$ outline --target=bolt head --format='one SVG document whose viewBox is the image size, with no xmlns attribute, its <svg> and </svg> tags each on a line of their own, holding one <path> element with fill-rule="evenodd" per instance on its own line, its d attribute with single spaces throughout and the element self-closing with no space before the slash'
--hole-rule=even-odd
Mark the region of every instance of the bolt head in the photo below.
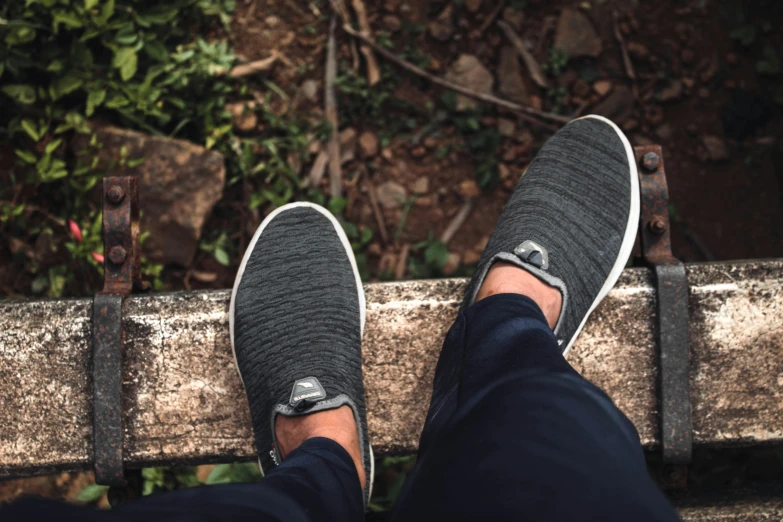
<svg viewBox="0 0 783 522">
<path fill-rule="evenodd" d="M 122 188 L 117 185 L 113 185 L 108 189 L 107 194 L 107 198 L 111 203 L 115 204 L 119 204 L 124 198 L 125 194 Z"/>
<path fill-rule="evenodd" d="M 113 264 L 120 265 L 124 263 L 127 257 L 127 253 L 123 246 L 118 245 L 111 248 L 109 252 L 109 259 Z"/>
<path fill-rule="evenodd" d="M 648 152 L 643 156 L 642 160 L 644 168 L 650 173 L 654 172 L 658 169 L 660 161 L 660 157 L 656 153 L 652 152 Z"/>
<path fill-rule="evenodd" d="M 666 231 L 667 227 L 666 223 L 662 218 L 658 217 L 650 221 L 649 227 L 652 232 L 657 235 L 662 235 Z"/>
</svg>

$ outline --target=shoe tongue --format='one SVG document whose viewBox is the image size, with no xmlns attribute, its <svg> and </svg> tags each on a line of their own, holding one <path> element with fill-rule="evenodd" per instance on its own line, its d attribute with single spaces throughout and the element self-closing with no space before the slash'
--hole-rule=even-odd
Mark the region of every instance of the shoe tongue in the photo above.
<svg viewBox="0 0 783 522">
<path fill-rule="evenodd" d="M 549 266 L 548 253 L 546 249 L 533 241 L 527 240 L 514 249 L 514 254 L 521 260 L 542 270 L 547 270 Z"/>
<path fill-rule="evenodd" d="M 316 404 L 317 402 L 326 398 L 326 391 L 316 377 L 307 377 L 298 380 L 294 383 L 288 405 L 298 412 L 304 411 Z"/>
</svg>

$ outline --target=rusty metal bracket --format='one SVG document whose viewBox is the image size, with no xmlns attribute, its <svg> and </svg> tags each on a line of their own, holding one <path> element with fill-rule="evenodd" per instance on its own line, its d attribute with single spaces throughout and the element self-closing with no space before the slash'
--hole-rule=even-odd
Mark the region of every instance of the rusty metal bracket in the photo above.
<svg viewBox="0 0 783 522">
<path fill-rule="evenodd" d="M 635 155 L 639 168 L 641 199 L 640 235 L 644 260 L 654 268 L 656 278 L 659 349 L 659 381 L 662 453 L 664 463 L 682 465 L 690 462 L 692 450 L 692 436 L 690 394 L 690 379 L 688 285 L 684 265 L 672 255 L 668 203 L 668 189 L 661 146 L 657 145 L 635 146 Z M 685 481 L 685 469 L 681 469 L 670 476 L 676 483 Z"/>
<path fill-rule="evenodd" d="M 123 463 L 122 394 L 122 302 L 135 289 L 141 289 L 139 209 L 137 178 L 128 176 L 104 178 L 103 191 L 104 279 L 103 289 L 96 294 L 93 305 L 93 438 L 95 478 L 98 485 L 125 486 Z"/>
</svg>

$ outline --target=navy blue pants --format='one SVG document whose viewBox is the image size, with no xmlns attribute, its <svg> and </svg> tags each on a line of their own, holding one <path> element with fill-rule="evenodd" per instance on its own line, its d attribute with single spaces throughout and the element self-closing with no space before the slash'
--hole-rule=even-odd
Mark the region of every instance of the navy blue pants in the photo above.
<svg viewBox="0 0 783 522">
<path fill-rule="evenodd" d="M 540 309 L 527 297 L 505 294 L 486 298 L 460 314 L 447 336 L 436 372 L 433 396 L 416 463 L 396 504 L 394 521 L 498 521 L 513 520 L 678 521 L 674 509 L 648 476 L 636 429 L 603 392 L 579 376 L 564 359 Z M 257 484 L 202 487 L 148 497 L 107 512 L 30 498 L 0 510 L 1 520 L 113 521 L 117 520 L 170 521 L 340 521 L 363 521 L 362 494 L 354 465 L 346 451 L 329 439 L 311 439 L 290 454 L 283 463 Z"/>
</svg>

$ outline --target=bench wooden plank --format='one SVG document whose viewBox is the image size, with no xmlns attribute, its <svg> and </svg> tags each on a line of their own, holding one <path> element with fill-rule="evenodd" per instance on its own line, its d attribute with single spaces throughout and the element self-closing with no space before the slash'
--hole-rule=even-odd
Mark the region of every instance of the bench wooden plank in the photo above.
<svg viewBox="0 0 783 522">
<path fill-rule="evenodd" d="M 125 303 L 124 375 L 125 451 L 127 466 L 224 461 L 252 458 L 254 452 L 246 401 L 232 358 L 227 326 L 228 290 L 136 296 Z M 689 265 L 694 439 L 697 444 L 731 445 L 783 442 L 783 259 L 760 262 Z M 91 465 L 90 298 L 64 301 L 4 301 L 0 307 L 0 477 L 87 468 Z M 456 315 L 465 280 L 436 280 L 367 285 L 368 314 L 364 348 L 370 431 L 376 454 L 414 452 L 429 400 L 433 370 L 443 337 Z M 649 271 L 630 268 L 591 319 L 567 358 L 581 372 L 606 391 L 635 424 L 646 447 L 657 445 L 657 419 L 654 323 L 654 294 Z"/>
</svg>

